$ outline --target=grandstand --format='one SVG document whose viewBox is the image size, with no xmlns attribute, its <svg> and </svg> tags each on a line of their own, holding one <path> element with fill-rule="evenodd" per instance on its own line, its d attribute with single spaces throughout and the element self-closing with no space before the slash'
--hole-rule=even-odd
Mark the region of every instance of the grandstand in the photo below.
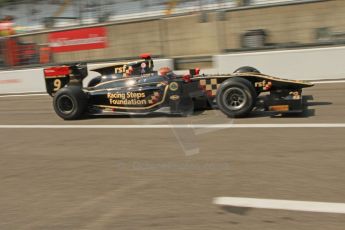
<svg viewBox="0 0 345 230">
<path fill-rule="evenodd" d="M 0 14 L 2 17 L 6 15 L 11 15 L 15 17 L 15 23 L 19 29 L 25 32 L 39 30 L 49 27 L 63 27 L 84 24 L 91 24 L 109 21 L 114 21 L 165 15 L 168 14 L 176 14 L 192 12 L 204 10 L 218 10 L 226 8 L 232 8 L 240 6 L 261 5 L 285 2 L 296 2 L 296 0 L 4 0 L 0 1 Z"/>
</svg>

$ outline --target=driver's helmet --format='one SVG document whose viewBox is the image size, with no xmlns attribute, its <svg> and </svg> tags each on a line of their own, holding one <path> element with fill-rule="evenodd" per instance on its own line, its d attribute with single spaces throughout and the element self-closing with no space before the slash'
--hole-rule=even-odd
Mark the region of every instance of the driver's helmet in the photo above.
<svg viewBox="0 0 345 230">
<path fill-rule="evenodd" d="M 132 66 L 126 66 L 126 68 L 124 70 L 124 77 L 129 77 L 133 74 L 134 70 Z"/>
<path fill-rule="evenodd" d="M 134 72 L 134 68 L 131 66 L 130 65 L 126 71 L 126 73 L 130 75 Z"/>
<path fill-rule="evenodd" d="M 172 70 L 168 67 L 163 67 L 161 68 L 160 68 L 158 72 L 160 76 L 166 76 L 171 73 L 172 73 Z"/>
</svg>

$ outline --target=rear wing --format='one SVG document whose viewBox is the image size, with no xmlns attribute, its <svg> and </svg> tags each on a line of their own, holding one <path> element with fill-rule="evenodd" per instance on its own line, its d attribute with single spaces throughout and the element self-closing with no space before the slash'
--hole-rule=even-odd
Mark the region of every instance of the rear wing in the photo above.
<svg viewBox="0 0 345 230">
<path fill-rule="evenodd" d="M 58 91 L 65 86 L 69 84 L 82 85 L 82 81 L 86 76 L 87 78 L 88 72 L 87 67 L 85 63 L 77 63 L 79 64 L 57 66 L 46 68 L 44 70 L 44 74 L 46 86 L 47 93 L 51 96 L 54 96 L 57 91 Z"/>
</svg>

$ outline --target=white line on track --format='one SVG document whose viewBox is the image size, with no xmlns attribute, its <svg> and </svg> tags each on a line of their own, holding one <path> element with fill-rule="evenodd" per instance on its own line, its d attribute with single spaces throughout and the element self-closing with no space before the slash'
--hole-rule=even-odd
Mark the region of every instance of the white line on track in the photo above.
<svg viewBox="0 0 345 230">
<path fill-rule="evenodd" d="M 334 213 L 341 214 L 345 214 L 345 203 L 340 203 L 318 202 L 303 201 L 285 200 L 263 199 L 250 198 L 234 197 L 219 197 L 214 199 L 213 203 L 218 205 L 227 206 L 239 207 L 246 208 L 273 209 L 283 210 L 298 211 L 311 212 Z"/>
<path fill-rule="evenodd" d="M 156 125 L 0 125 L 0 129 L 242 129 L 265 128 L 345 128 L 345 123 L 302 123 L 300 124 L 178 124 Z"/>
<path fill-rule="evenodd" d="M 7 95 L 0 95 L 0 98 L 4 98 L 19 97 L 27 97 L 42 96 L 46 96 L 49 94 L 40 93 L 36 93 L 38 94 L 23 94 Z"/>
<path fill-rule="evenodd" d="M 345 83 L 345 80 L 327 80 L 323 81 L 311 81 L 311 83 L 316 84 L 332 84 L 341 83 Z"/>
</svg>

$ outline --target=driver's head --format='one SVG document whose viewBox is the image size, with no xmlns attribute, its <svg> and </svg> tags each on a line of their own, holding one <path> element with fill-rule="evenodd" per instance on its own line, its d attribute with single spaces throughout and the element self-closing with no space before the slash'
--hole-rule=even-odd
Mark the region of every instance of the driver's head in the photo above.
<svg viewBox="0 0 345 230">
<path fill-rule="evenodd" d="M 131 76 L 134 71 L 133 67 L 132 66 L 128 66 L 130 67 L 126 68 L 124 76 L 127 77 Z"/>
<path fill-rule="evenodd" d="M 162 76 L 166 76 L 173 71 L 168 67 L 163 67 L 159 69 L 159 75 Z"/>
</svg>

